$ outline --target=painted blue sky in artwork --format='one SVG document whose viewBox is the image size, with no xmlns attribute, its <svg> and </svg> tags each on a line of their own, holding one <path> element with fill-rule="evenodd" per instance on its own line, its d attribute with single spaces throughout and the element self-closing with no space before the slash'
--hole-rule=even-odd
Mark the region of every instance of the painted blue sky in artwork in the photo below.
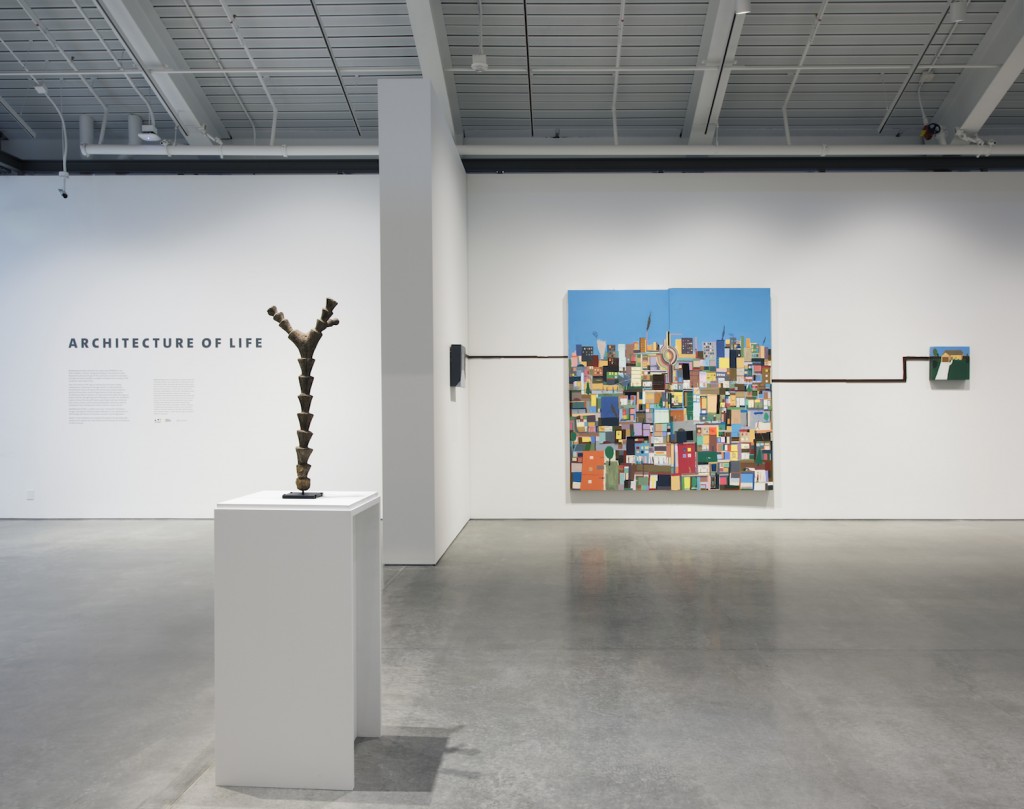
<svg viewBox="0 0 1024 809">
<path fill-rule="evenodd" d="M 721 338 L 723 326 L 727 337 L 745 337 L 764 345 L 771 347 L 770 292 L 769 288 L 681 288 L 669 290 L 670 320 L 673 337 L 694 337 L 696 344 Z"/>
<path fill-rule="evenodd" d="M 644 335 L 648 314 L 652 319 L 649 335 L 652 340 L 663 341 L 666 330 L 671 330 L 672 337 L 693 337 L 696 343 L 719 339 L 724 325 L 727 336 L 748 337 L 758 342 L 766 338 L 766 345 L 771 346 L 770 311 L 770 290 L 766 288 L 680 288 L 668 290 L 569 290 L 568 295 L 568 321 L 569 351 L 574 350 L 576 345 L 595 345 L 594 332 L 607 343 L 629 343 Z"/>
<path fill-rule="evenodd" d="M 568 328 L 570 353 L 578 345 L 595 345 L 594 331 L 609 344 L 630 343 L 645 335 L 645 329 L 649 313 L 652 320 L 650 330 L 651 338 L 661 341 L 669 323 L 669 299 L 666 290 L 569 290 L 568 295 Z"/>
<path fill-rule="evenodd" d="M 929 350 L 929 354 L 936 352 L 940 355 L 946 351 L 950 350 L 961 351 L 966 356 L 970 356 L 970 350 L 968 346 L 932 346 Z"/>
</svg>

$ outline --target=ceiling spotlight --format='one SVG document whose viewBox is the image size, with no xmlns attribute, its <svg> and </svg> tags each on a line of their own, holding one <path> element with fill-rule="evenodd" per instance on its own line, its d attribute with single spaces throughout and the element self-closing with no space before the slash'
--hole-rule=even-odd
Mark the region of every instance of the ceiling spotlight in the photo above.
<svg viewBox="0 0 1024 809">
<path fill-rule="evenodd" d="M 743 15 L 751 13 L 751 0 L 736 0 L 736 15 Z"/>
<path fill-rule="evenodd" d="M 162 140 L 156 129 L 155 125 L 151 124 L 143 124 L 138 134 L 139 139 L 147 143 L 158 143 Z"/>
<path fill-rule="evenodd" d="M 476 54 L 473 54 L 471 64 L 471 69 L 475 72 L 479 73 L 486 72 L 489 67 L 487 57 L 485 53 L 480 53 Z"/>
<path fill-rule="evenodd" d="M 967 10 L 967 0 L 952 0 L 949 9 L 949 13 L 950 21 L 956 23 L 964 22 Z"/>
</svg>

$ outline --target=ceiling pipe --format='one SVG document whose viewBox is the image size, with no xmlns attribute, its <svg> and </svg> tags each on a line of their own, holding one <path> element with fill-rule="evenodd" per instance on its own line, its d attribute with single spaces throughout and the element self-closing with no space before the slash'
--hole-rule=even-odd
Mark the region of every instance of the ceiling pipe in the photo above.
<svg viewBox="0 0 1024 809">
<path fill-rule="evenodd" d="M 613 143 L 617 146 L 619 142 L 617 115 L 617 106 L 619 83 L 619 71 L 621 67 L 621 59 L 625 19 L 625 9 L 627 0 L 621 0 L 620 13 L 619 15 L 613 86 L 611 112 L 613 132 Z"/>
<path fill-rule="evenodd" d="M 84 157 L 139 157 L 150 158 L 169 157 L 269 158 L 336 158 L 377 157 L 379 153 L 377 145 L 325 145 L 321 146 L 303 145 L 217 145 L 203 146 L 163 144 L 122 146 L 116 145 L 84 145 L 81 150 Z"/>
<path fill-rule="evenodd" d="M 219 68 L 223 69 L 223 63 L 218 55 L 195 13 L 189 0 L 183 0 L 186 9 L 197 31 L 203 39 L 213 59 Z M 240 108 L 248 121 L 252 131 L 252 140 L 255 145 L 257 138 L 257 126 L 242 99 L 230 75 L 225 73 L 224 78 Z"/>
<path fill-rule="evenodd" d="M 57 51 L 74 73 L 78 75 L 83 85 L 98 103 L 103 112 L 100 130 L 100 142 L 104 139 L 108 117 L 108 108 L 89 82 L 85 77 L 81 76 L 77 66 L 74 61 L 67 53 L 50 35 L 42 22 L 26 4 L 23 0 L 16 0 L 17 4 L 39 32 L 43 36 L 53 49 Z M 22 60 L 15 56 L 18 62 L 24 67 Z M 62 114 L 58 108 L 58 114 Z M 62 127 L 64 126 L 62 117 Z"/>
<path fill-rule="evenodd" d="M 113 62 L 120 68 L 121 64 L 117 58 L 82 7 L 78 0 L 72 0 L 73 4 L 88 27 L 110 57 Z M 135 83 L 134 79 L 129 74 L 124 77 L 128 83 L 138 96 L 148 112 L 149 119 L 149 123 L 155 127 L 156 123 L 154 111 L 148 100 Z"/>
<path fill-rule="evenodd" d="M 354 127 L 358 136 L 362 135 L 360 125 L 343 81 L 343 76 L 325 27 L 322 21 L 319 10 L 316 4 L 316 0 L 310 0 L 310 4 L 324 43 L 331 61 L 350 116 L 352 119 Z"/>
<path fill-rule="evenodd" d="M 231 76 L 335 76 L 333 68 L 277 68 L 264 69 L 240 68 L 209 68 L 187 69 L 152 68 L 145 71 L 139 69 L 57 70 L 36 71 L 34 75 L 43 78 L 122 78 L 128 75 L 144 77 L 148 75 Z M 801 72 L 857 73 L 901 72 L 907 69 L 906 65 L 889 64 L 841 65 L 802 65 Z M 717 66 L 694 65 L 645 67 L 625 66 L 619 68 L 619 74 L 649 75 L 654 74 L 688 74 L 702 72 L 717 71 Z M 376 68 L 340 68 L 344 76 L 371 78 L 378 77 L 420 77 L 420 71 L 406 68 Z M 534 75 L 597 74 L 611 75 L 615 67 L 535 67 L 531 68 Z M 992 71 L 1002 68 L 1002 64 L 980 64 L 947 63 L 918 68 L 919 72 L 958 72 L 968 70 Z M 789 73 L 797 69 L 798 65 L 756 65 L 734 64 L 729 67 L 733 72 L 756 73 Z M 511 75 L 525 75 L 526 69 L 514 67 L 489 67 L 488 73 Z M 0 78 L 16 78 L 25 76 L 24 72 L 0 71 Z M 470 67 L 453 67 L 448 70 L 454 74 L 470 74 L 474 72 Z"/>
<path fill-rule="evenodd" d="M 526 69 L 528 96 L 528 102 L 530 121 L 530 132 L 531 138 L 535 136 L 534 106 L 532 81 L 533 77 L 530 50 L 530 39 L 528 13 L 527 0 L 523 0 L 524 43 L 525 47 Z"/>
<path fill-rule="evenodd" d="M 914 76 L 916 75 L 929 49 L 932 45 L 939 30 L 949 14 L 950 9 L 947 4 L 935 27 L 913 66 L 908 72 L 877 129 L 878 134 L 881 134 L 894 112 L 899 102 Z"/>
<path fill-rule="evenodd" d="M 811 157 L 946 156 L 1024 156 L 1024 144 L 986 145 L 950 144 L 856 145 L 720 145 L 708 144 L 686 145 L 566 145 L 562 144 L 481 145 L 462 145 L 458 147 L 460 156 L 467 158 L 552 158 L 557 159 L 590 158 L 757 157 Z M 377 145 L 253 145 L 202 146 L 158 144 L 154 145 L 82 145 L 82 154 L 87 157 L 114 156 L 156 158 L 162 157 L 277 158 L 370 158 L 380 156 Z"/>
<path fill-rule="evenodd" d="M 820 26 L 825 12 L 830 0 L 823 0 L 815 17 L 815 21 L 795 71 L 782 107 L 782 112 L 786 143 L 791 145 L 791 135 L 788 116 L 788 107 L 801 71 Z"/>
<path fill-rule="evenodd" d="M 229 24 L 248 59 L 252 68 L 256 73 L 259 82 L 269 102 L 272 112 L 271 129 L 269 143 L 273 146 L 276 139 L 276 132 L 278 116 L 278 109 L 264 79 L 263 73 L 259 72 L 254 58 L 246 42 L 238 28 L 235 15 L 229 10 L 226 0 L 220 0 L 220 5 L 223 10 Z"/>
<path fill-rule="evenodd" d="M 95 144 L 95 131 L 94 120 L 92 116 L 88 114 L 81 114 L 79 117 L 78 131 L 79 129 L 79 145 L 83 146 Z"/>
</svg>

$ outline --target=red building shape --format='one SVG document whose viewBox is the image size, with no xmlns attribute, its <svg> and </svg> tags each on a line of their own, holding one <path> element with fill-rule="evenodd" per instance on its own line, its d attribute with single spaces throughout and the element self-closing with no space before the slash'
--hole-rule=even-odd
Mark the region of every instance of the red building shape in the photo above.
<svg viewBox="0 0 1024 809">
<path fill-rule="evenodd" d="M 677 444 L 676 473 L 682 475 L 697 475 L 697 457 L 695 444 L 691 443 Z"/>
</svg>

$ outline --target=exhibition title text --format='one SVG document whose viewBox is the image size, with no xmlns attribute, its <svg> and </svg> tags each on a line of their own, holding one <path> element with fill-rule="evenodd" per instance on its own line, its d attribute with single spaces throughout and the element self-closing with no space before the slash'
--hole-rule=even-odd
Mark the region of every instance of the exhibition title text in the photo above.
<svg viewBox="0 0 1024 809">
<path fill-rule="evenodd" d="M 199 347 L 206 349 L 232 348 L 241 349 L 262 348 L 262 337 L 209 337 L 199 338 L 189 337 L 185 338 L 153 337 L 82 337 L 69 339 L 68 348 L 93 349 L 193 349 Z"/>
</svg>

